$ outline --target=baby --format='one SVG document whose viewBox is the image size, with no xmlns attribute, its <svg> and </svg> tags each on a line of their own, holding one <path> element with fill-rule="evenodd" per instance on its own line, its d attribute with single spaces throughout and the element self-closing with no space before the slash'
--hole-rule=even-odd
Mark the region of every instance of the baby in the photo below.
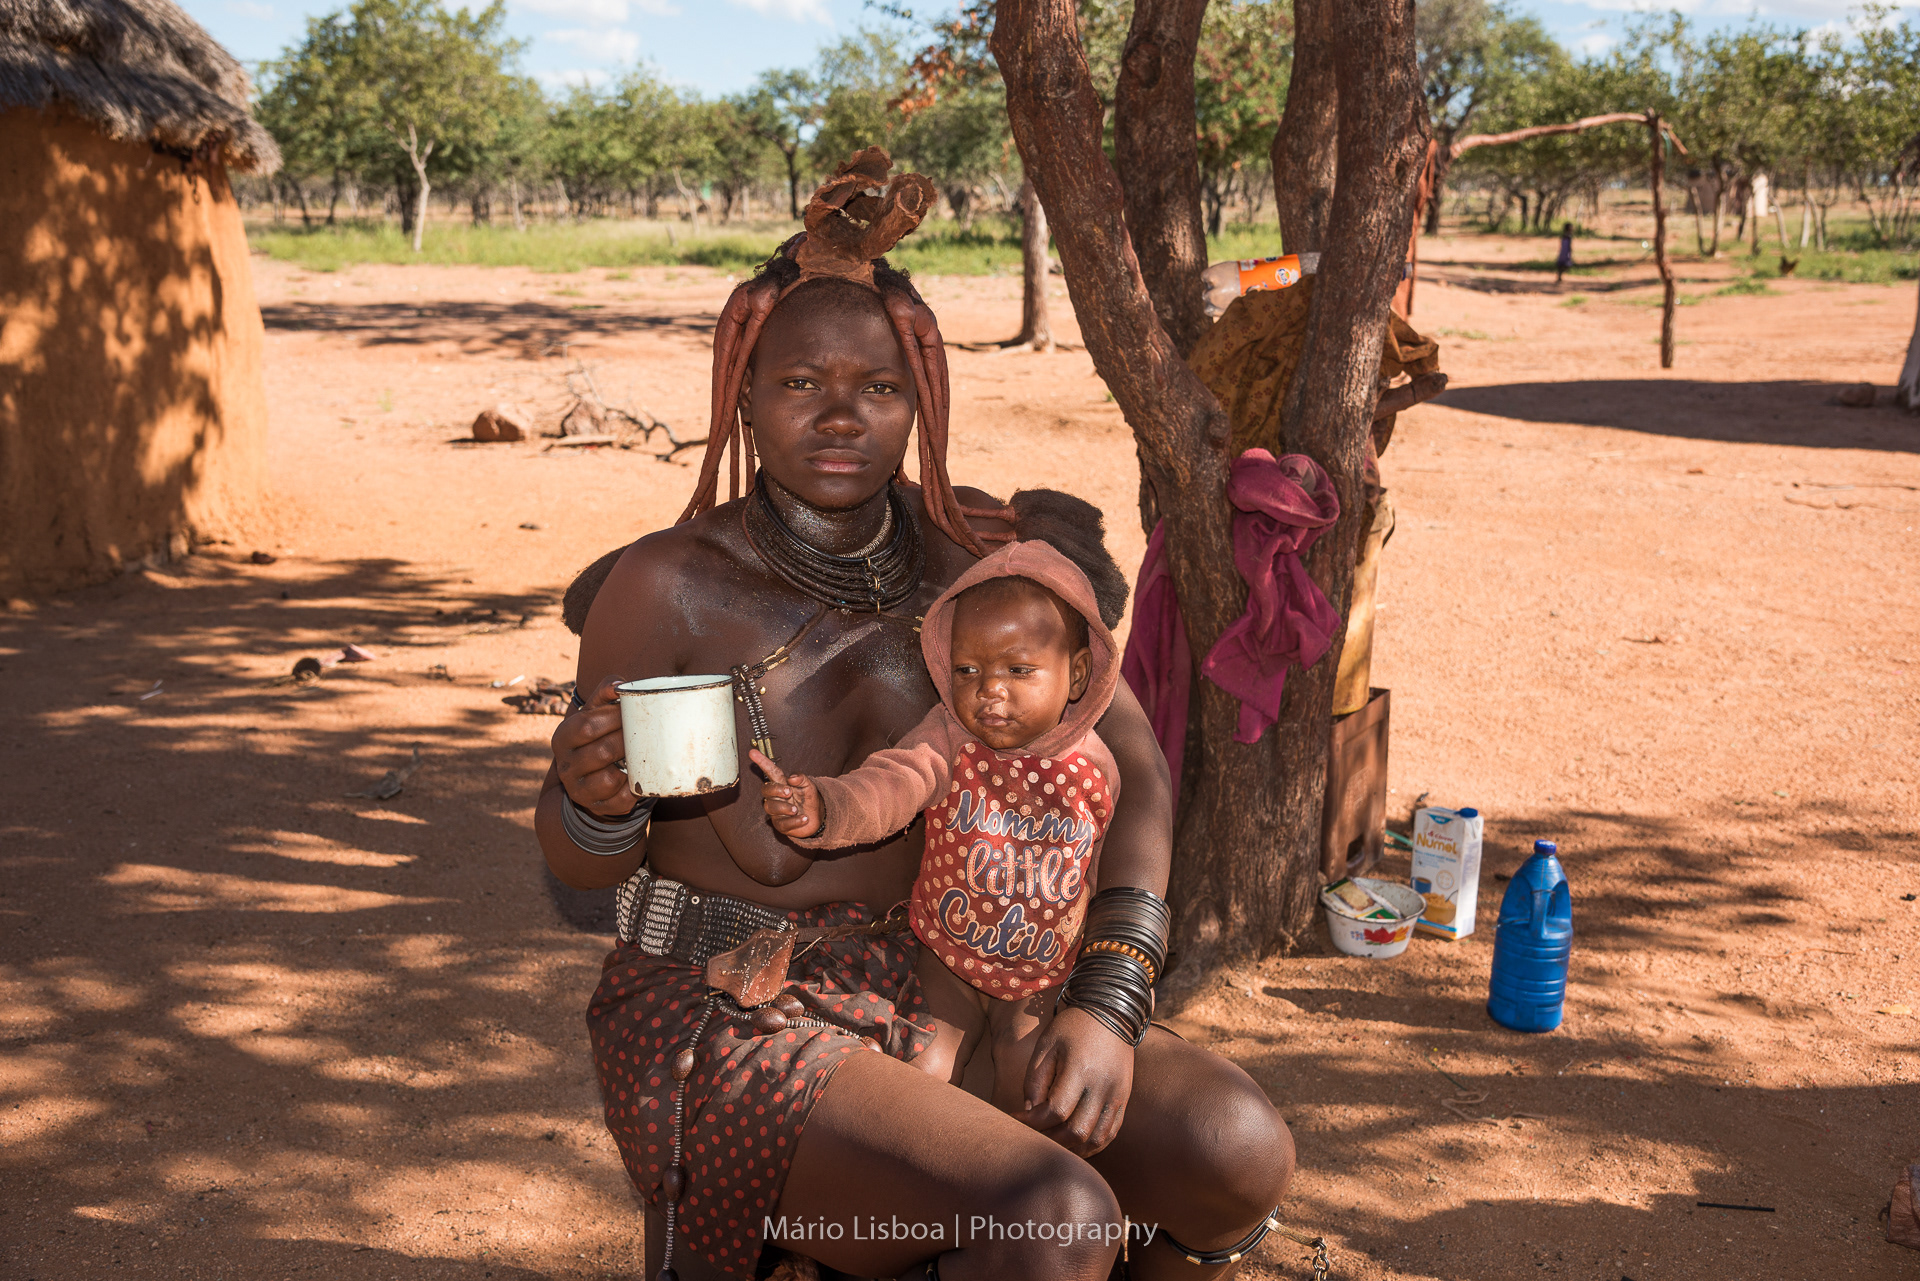
<svg viewBox="0 0 1920 1281">
<path fill-rule="evenodd" d="M 1024 1111 L 1025 1075 L 1039 1034 L 1051 1019 L 1053 996 L 1074 962 L 1101 843 L 1119 790 L 1118 769 L 1093 727 L 1107 710 L 1118 680 L 1118 655 L 1086 573 L 1046 542 L 1013 542 L 972 567 L 928 610 L 922 630 L 923 653 L 942 702 L 895 747 L 874 753 L 855 771 L 833 779 L 786 775 L 757 751 L 751 757 L 764 773 L 763 804 L 775 829 L 803 848 L 837 848 L 880 841 L 907 827 L 924 809 L 927 843 L 910 904 L 910 925 L 922 944 L 918 972 L 938 1036 L 914 1065 L 956 1084 L 966 1084 L 1007 1112 Z M 991 1046 L 991 1090 L 984 1058 L 968 1073 L 983 1042 Z"/>
</svg>

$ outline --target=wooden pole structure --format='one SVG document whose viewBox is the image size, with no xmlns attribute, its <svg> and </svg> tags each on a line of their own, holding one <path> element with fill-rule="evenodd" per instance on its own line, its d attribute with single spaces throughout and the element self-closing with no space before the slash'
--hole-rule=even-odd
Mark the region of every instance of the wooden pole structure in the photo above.
<svg viewBox="0 0 1920 1281">
<path fill-rule="evenodd" d="M 1673 331 L 1676 296 L 1674 276 L 1666 251 L 1666 217 L 1662 194 L 1664 163 L 1663 121 L 1656 112 L 1648 112 L 1645 117 L 1650 136 L 1650 186 L 1655 223 L 1654 240 L 1654 255 L 1663 286 L 1663 300 L 1660 345 L 1660 362 L 1663 369 L 1672 368 L 1674 356 L 1674 336 Z"/>
<path fill-rule="evenodd" d="M 1403 316 L 1410 317 L 1417 274 L 1418 246 L 1422 218 L 1428 201 L 1439 188 L 1452 162 L 1468 151 L 1486 146 L 1504 145 L 1540 137 L 1582 132 L 1589 129 L 1619 123 L 1644 123 L 1654 119 L 1650 113 L 1617 112 L 1592 116 L 1569 122 L 1528 127 L 1498 134 L 1477 134 L 1458 139 L 1443 154 L 1437 145 L 1430 144 L 1414 212 L 1415 220 L 1407 256 L 1407 277 L 1396 294 L 1396 307 Z M 1663 130 L 1682 155 L 1687 153 L 1665 122 L 1655 124 L 1656 137 Z"/>
</svg>

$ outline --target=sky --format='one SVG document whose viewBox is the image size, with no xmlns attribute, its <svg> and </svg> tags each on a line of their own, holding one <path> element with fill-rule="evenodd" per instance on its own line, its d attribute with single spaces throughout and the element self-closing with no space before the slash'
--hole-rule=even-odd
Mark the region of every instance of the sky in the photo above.
<svg viewBox="0 0 1920 1281">
<path fill-rule="evenodd" d="M 508 34 L 529 41 L 522 67 L 552 89 L 580 82 L 597 83 L 634 63 L 649 62 L 672 83 L 711 97 L 744 89 L 764 70 L 808 65 L 818 49 L 866 26 L 898 25 L 864 0 L 508 0 Z M 1555 38 L 1577 54 L 1604 54 L 1637 12 L 1679 10 L 1703 28 L 1744 25 L 1751 18 L 1786 27 L 1845 26 L 1858 0 L 1673 0 L 1657 6 L 1638 0 L 1518 0 L 1510 9 L 1537 16 Z M 237 57 L 250 65 L 274 57 L 300 38 L 306 19 L 345 7 L 346 0 L 181 0 L 186 10 Z M 908 6 L 935 16 L 953 7 L 942 0 L 923 0 Z"/>
</svg>

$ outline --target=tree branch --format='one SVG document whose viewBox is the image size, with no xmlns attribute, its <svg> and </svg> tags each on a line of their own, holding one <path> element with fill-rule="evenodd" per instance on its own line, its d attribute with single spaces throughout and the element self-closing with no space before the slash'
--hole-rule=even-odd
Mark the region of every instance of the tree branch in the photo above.
<svg viewBox="0 0 1920 1281">
<path fill-rule="evenodd" d="M 1456 159 L 1467 150 L 1490 145 L 1503 145 L 1544 136 L 1580 132 L 1591 128 L 1618 123 L 1647 124 L 1647 112 L 1615 112 L 1558 124 L 1534 126 L 1494 135 L 1473 135 L 1455 140 L 1450 149 L 1450 157 Z M 1663 122 L 1662 128 L 1680 154 L 1687 155 L 1686 150 L 1670 127 Z"/>
<path fill-rule="evenodd" d="M 1329 36 L 1333 12 L 1343 0 L 1294 0 L 1295 48 L 1285 111 L 1272 143 L 1270 159 L 1283 246 L 1285 253 L 1317 252 L 1323 250 L 1335 178 L 1338 98 Z"/>
<path fill-rule="evenodd" d="M 1126 223 L 1141 264 L 1144 281 L 1160 320 L 1183 357 L 1191 352 L 1209 326 L 1199 280 L 1206 265 L 1206 247 L 1201 208 L 1195 100 L 1194 66 L 1207 0 L 1137 0 L 1122 59 L 1115 100 L 1115 161 L 1124 190 Z"/>
</svg>

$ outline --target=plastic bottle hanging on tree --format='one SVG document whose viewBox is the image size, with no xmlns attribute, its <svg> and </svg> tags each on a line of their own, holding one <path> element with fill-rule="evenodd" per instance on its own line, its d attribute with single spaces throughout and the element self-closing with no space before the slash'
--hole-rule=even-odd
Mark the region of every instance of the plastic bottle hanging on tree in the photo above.
<svg viewBox="0 0 1920 1281">
<path fill-rule="evenodd" d="M 1320 253 L 1304 253 L 1264 259 L 1227 261 L 1212 264 L 1201 274 L 1207 315 L 1217 318 L 1235 298 L 1249 292 L 1284 289 L 1297 283 L 1306 274 L 1314 274 L 1318 269 Z"/>
</svg>

